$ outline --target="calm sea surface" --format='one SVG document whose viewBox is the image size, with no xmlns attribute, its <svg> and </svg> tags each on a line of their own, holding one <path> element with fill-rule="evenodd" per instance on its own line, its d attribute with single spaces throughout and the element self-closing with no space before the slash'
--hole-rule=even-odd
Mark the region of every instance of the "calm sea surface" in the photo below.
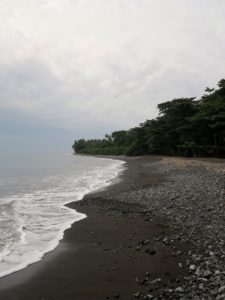
<svg viewBox="0 0 225 300">
<path fill-rule="evenodd" d="M 64 206 L 67 203 L 79 200 L 87 193 L 110 184 L 123 168 L 123 162 L 115 160 L 78 156 L 68 153 L 28 154 L 17 154 L 0 154 L 0 277 L 24 268 L 28 265 L 41 259 L 44 254 L 52 250 L 57 246 L 59 241 L 63 236 L 63 232 L 75 222 L 80 220 L 86 216 Z"/>
</svg>

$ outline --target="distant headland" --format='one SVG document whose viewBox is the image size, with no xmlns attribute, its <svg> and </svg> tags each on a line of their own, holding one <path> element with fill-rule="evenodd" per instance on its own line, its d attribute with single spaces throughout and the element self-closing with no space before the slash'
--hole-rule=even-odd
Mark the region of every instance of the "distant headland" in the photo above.
<svg viewBox="0 0 225 300">
<path fill-rule="evenodd" d="M 136 127 L 126 130 L 115 131 L 110 135 L 106 134 L 104 139 L 88 139 L 90 140 L 80 139 L 75 141 L 72 147 L 76 153 L 96 155 L 118 155 L 137 156 L 153 154 L 160 155 L 168 155 L 200 157 L 204 156 L 211 157 L 225 157 L 225 79 L 218 81 L 218 87 L 214 89 L 206 88 L 205 93 L 200 99 L 192 98 L 180 98 L 165 102 L 158 105 L 159 113 L 158 117 L 151 120 L 147 120 Z"/>
</svg>

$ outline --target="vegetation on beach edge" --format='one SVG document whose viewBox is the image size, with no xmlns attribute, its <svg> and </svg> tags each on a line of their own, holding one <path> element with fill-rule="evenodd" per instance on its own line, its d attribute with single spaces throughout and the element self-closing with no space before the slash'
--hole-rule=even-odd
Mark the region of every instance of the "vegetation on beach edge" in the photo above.
<svg viewBox="0 0 225 300">
<path fill-rule="evenodd" d="M 200 99 L 192 98 L 180 98 L 165 102 L 158 105 L 159 113 L 158 117 L 154 119 L 148 120 L 136 127 L 126 130 L 115 131 L 111 134 L 106 134 L 103 139 L 80 139 L 75 141 L 72 147 L 76 153 L 96 155 L 119 155 L 136 156 L 153 154 L 156 155 L 165 155 L 188 156 L 200 157 L 204 156 L 213 157 L 225 157 L 225 79 L 218 81 L 218 87 L 214 89 L 206 88 L 205 93 Z"/>
</svg>

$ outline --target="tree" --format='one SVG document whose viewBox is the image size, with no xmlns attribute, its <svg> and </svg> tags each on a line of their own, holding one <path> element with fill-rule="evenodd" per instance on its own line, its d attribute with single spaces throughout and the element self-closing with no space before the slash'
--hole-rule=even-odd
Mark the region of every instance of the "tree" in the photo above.
<svg viewBox="0 0 225 300">
<path fill-rule="evenodd" d="M 132 128 L 128 131 L 124 130 L 116 131 L 110 135 L 106 134 L 105 138 L 96 140 L 87 140 L 81 139 L 75 142 L 73 146 L 74 150 L 78 153 L 101 154 L 121 155 L 122 154 L 137 156 L 137 155 L 154 154 L 172 155 L 193 156 L 221 156 L 225 157 L 225 79 L 221 79 L 218 83 L 218 89 L 205 88 L 206 93 L 198 101 L 194 98 L 180 98 L 158 104 L 159 116 L 152 120 L 147 120 L 136 127 Z"/>
</svg>

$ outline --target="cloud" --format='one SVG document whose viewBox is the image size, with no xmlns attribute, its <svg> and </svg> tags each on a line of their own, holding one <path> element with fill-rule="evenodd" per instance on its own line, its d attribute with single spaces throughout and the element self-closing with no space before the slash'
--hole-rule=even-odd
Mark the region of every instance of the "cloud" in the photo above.
<svg viewBox="0 0 225 300">
<path fill-rule="evenodd" d="M 2 26 L 0 34 L 0 110 L 8 109 L 28 116 L 47 126 L 75 131 L 75 136 L 99 136 L 112 130 L 134 126 L 145 120 L 156 116 L 158 103 L 177 97 L 200 96 L 206 86 L 215 86 L 216 82 L 224 76 L 225 47 L 224 43 L 225 29 L 225 3 L 221 1 L 202 0 L 197 2 L 193 0 L 141 0 L 100 0 L 96 1 L 88 0 L 29 0 L 1 1 L 0 8 L 0 15 Z"/>
</svg>

